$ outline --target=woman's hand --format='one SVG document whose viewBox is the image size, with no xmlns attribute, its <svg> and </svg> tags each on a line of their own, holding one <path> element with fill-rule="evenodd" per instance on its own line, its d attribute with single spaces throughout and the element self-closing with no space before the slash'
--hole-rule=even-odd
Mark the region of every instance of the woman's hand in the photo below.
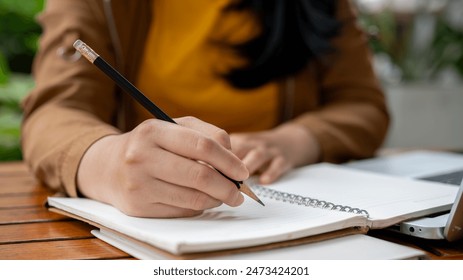
<svg viewBox="0 0 463 280">
<path fill-rule="evenodd" d="M 145 121 L 130 132 L 124 134 L 108 136 L 96 141 L 83 156 L 78 172 L 78 189 L 82 195 L 113 205 L 128 215 L 146 217 L 169 217 L 190 216 L 200 214 L 203 210 L 219 206 L 223 203 L 233 206 L 239 206 L 243 201 L 243 197 L 235 185 L 209 166 L 215 167 L 229 177 L 239 181 L 247 178 L 249 174 L 243 162 L 231 152 L 230 138 L 225 131 L 194 118 L 187 117 L 176 119 L 178 125 L 155 119 Z"/>
<path fill-rule="evenodd" d="M 280 126 L 272 130 L 254 133 L 246 133 L 232 134 L 231 139 L 233 152 L 246 164 L 250 174 L 259 174 L 259 181 L 263 184 L 267 184 L 276 180 L 288 171 L 295 167 L 317 162 L 320 156 L 320 149 L 317 141 L 312 134 L 300 125 L 292 123 L 288 123 Z"/>
</svg>

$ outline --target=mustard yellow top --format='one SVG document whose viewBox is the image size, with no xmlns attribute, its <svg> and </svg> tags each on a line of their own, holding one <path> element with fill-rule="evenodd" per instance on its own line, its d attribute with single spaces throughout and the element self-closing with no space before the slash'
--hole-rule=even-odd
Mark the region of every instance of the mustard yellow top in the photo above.
<svg viewBox="0 0 463 280">
<path fill-rule="evenodd" d="M 271 128 L 275 125 L 277 116 L 277 86 L 275 82 L 257 89 L 245 91 L 233 88 L 218 73 L 244 62 L 225 48 L 213 43 L 216 41 L 237 43 L 247 39 L 256 34 L 259 30 L 253 18 L 246 12 L 233 11 L 224 13 L 223 9 L 231 0 L 197 0 L 193 1 L 177 0 L 155 0 L 153 6 L 153 18 L 147 40 L 136 86 L 167 113 L 172 117 L 193 116 L 216 125 L 230 132 L 237 131 L 253 131 Z M 152 117 L 147 113 L 146 118 Z"/>
</svg>

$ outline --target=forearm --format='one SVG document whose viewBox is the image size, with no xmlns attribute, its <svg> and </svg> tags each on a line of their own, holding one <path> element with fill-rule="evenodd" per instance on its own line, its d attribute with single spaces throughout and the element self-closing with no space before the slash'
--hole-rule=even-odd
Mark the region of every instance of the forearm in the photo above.
<svg viewBox="0 0 463 280">
<path fill-rule="evenodd" d="M 39 48 L 34 60 L 33 71 L 36 86 L 29 94 L 22 104 L 24 115 L 22 127 L 22 145 L 24 158 L 38 178 L 51 188 L 64 191 L 69 195 L 73 196 L 77 195 L 76 186 L 76 174 L 79 162 L 83 154 L 93 142 L 106 135 L 119 132 L 110 124 L 114 117 L 116 108 L 116 100 L 112 83 L 103 73 L 84 60 L 73 57 L 72 43 L 81 36 L 86 38 L 95 43 L 96 48 L 112 62 L 114 58 L 107 47 L 109 40 L 105 35 L 104 26 L 96 15 L 96 10 L 90 8 L 89 1 L 56 0 L 48 1 L 46 7 L 38 19 L 44 31 L 39 42 Z"/>
<path fill-rule="evenodd" d="M 32 114 L 26 116 L 22 126 L 22 141 L 23 155 L 25 160 L 37 177 L 41 181 L 51 188 L 62 191 L 71 196 L 77 196 L 76 185 L 76 176 L 79 163 L 83 155 L 90 145 L 97 140 L 106 135 L 118 133 L 115 128 L 102 122 L 86 113 L 71 108 L 61 107 L 54 104 L 44 106 L 37 110 Z"/>
</svg>

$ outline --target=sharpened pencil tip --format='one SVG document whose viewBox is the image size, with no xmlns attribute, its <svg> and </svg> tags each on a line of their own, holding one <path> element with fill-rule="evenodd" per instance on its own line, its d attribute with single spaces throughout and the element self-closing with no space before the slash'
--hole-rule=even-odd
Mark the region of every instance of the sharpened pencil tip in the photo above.
<svg viewBox="0 0 463 280">
<path fill-rule="evenodd" d="M 265 206 L 265 204 L 254 194 L 250 188 L 250 187 L 243 183 L 243 184 L 240 185 L 240 191 L 248 196 L 263 206 Z"/>
<path fill-rule="evenodd" d="M 259 199 L 256 201 L 261 204 L 263 206 L 265 206 L 265 204 Z"/>
</svg>

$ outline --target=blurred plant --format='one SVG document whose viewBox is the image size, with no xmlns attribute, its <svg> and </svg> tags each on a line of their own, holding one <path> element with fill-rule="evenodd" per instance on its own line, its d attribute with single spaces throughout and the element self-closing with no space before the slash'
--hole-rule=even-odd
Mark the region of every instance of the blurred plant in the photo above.
<svg viewBox="0 0 463 280">
<path fill-rule="evenodd" d="M 20 146 L 20 127 L 22 114 L 20 106 L 20 102 L 25 95 L 30 91 L 33 86 L 33 81 L 29 73 L 32 65 L 32 60 L 37 48 L 37 40 L 41 31 L 39 26 L 34 20 L 35 15 L 43 8 L 44 0 L 26 0 L 19 3 L 15 0 L 0 0 L 0 161 L 13 160 L 18 160 L 22 158 Z"/>
<path fill-rule="evenodd" d="M 32 60 L 37 48 L 37 40 L 40 34 L 41 30 L 39 26 L 35 21 L 35 15 L 43 8 L 44 0 L 27 0 L 23 1 L 19 4 L 17 0 L 0 0 L 0 53 L 2 53 L 8 62 L 12 72 L 20 72 L 29 73 L 30 71 Z"/>
<path fill-rule="evenodd" d="M 463 0 L 411 0 L 407 1 L 393 0 L 357 0 L 360 10 L 360 22 L 364 27 L 371 38 L 370 42 L 376 58 L 377 69 L 382 79 L 389 82 L 427 80 L 433 79 L 444 83 L 449 81 L 453 83 L 463 80 L 463 23 L 461 15 L 463 14 Z"/>
<path fill-rule="evenodd" d="M 22 74 L 13 74 L 9 76 L 9 82 L 0 86 L 0 161 L 17 160 L 22 158 L 20 146 L 20 127 L 22 114 L 19 103 L 27 93 L 34 86 L 33 81 L 30 75 Z"/>
<path fill-rule="evenodd" d="M 9 71 L 6 60 L 5 59 L 1 52 L 0 53 L 0 85 L 6 84 L 6 83 L 8 80 Z"/>
<path fill-rule="evenodd" d="M 454 1 L 448 6 L 444 17 L 440 18 L 436 27 L 436 35 L 433 42 L 431 56 L 433 61 L 435 61 L 432 71 L 436 74 L 443 69 L 452 68 L 456 70 L 462 78 L 463 76 L 463 1 L 459 0 L 458 1 Z"/>
</svg>

